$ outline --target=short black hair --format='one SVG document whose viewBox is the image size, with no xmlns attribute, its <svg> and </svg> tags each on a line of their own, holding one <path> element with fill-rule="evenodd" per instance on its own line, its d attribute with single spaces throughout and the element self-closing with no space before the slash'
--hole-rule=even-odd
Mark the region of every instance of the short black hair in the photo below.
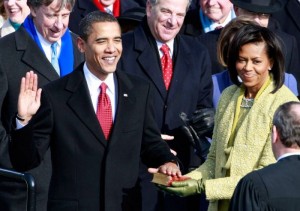
<svg viewBox="0 0 300 211">
<path fill-rule="evenodd" d="M 90 34 L 91 28 L 94 23 L 103 22 L 114 22 L 118 23 L 119 27 L 121 27 L 120 26 L 117 19 L 112 15 L 108 13 L 97 10 L 89 13 L 80 21 L 79 28 L 79 36 L 86 42 Z"/>
</svg>

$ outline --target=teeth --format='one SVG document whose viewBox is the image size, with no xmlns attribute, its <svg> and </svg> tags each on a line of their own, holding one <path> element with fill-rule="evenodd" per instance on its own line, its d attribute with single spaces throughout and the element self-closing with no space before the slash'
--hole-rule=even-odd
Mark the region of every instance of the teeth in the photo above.
<svg viewBox="0 0 300 211">
<path fill-rule="evenodd" d="M 111 61 L 112 61 L 116 58 L 114 57 L 107 57 L 103 59 L 106 59 L 104 60 Z"/>
<path fill-rule="evenodd" d="M 116 57 L 106 57 L 103 59 L 109 63 L 113 63 L 114 62 Z"/>
</svg>

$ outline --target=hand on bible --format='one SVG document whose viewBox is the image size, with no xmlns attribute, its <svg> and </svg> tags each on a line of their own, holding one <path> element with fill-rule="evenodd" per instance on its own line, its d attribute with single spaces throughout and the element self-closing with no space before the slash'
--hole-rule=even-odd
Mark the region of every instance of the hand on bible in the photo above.
<svg viewBox="0 0 300 211">
<path fill-rule="evenodd" d="M 181 181 L 175 181 L 171 183 L 171 186 L 167 186 L 159 185 L 159 188 L 168 193 L 184 197 L 196 194 L 200 194 L 205 191 L 204 184 L 204 182 L 200 179 L 201 180 L 187 179 L 189 180 Z"/>
</svg>

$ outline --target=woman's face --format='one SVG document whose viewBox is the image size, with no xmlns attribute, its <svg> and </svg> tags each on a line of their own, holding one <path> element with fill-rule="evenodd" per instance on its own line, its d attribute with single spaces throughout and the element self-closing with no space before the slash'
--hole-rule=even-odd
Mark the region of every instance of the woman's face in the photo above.
<svg viewBox="0 0 300 211">
<path fill-rule="evenodd" d="M 5 10 L 10 20 L 15 23 L 19 23 L 21 24 L 30 12 L 30 10 L 28 6 L 27 5 L 27 0 L 4 0 L 4 4 Z"/>
<path fill-rule="evenodd" d="M 266 47 L 264 42 L 257 43 L 249 43 L 242 46 L 239 52 L 239 56 L 236 62 L 236 69 L 239 76 L 243 82 L 250 96 L 245 97 L 255 97 L 256 94 L 268 78 L 269 73 L 272 67 L 273 63 L 268 57 L 266 51 Z"/>
</svg>

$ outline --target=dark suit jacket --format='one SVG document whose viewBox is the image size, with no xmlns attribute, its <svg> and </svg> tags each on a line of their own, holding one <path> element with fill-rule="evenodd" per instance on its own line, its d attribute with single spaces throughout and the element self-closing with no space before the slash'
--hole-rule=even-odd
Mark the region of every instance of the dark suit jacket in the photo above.
<svg viewBox="0 0 300 211">
<path fill-rule="evenodd" d="M 245 176 L 238 184 L 232 198 L 230 210 L 234 211 L 239 210 L 247 211 L 266 210 L 287 211 L 285 210 L 293 211 L 300 210 L 300 191 L 299 193 L 300 185 L 299 177 L 300 169 L 300 155 L 294 155 L 286 157 L 274 164 L 268 166 L 260 170 L 255 171 Z"/>
<path fill-rule="evenodd" d="M 112 211 L 129 210 L 126 203 L 132 189 L 137 181 L 140 157 L 149 165 L 156 167 L 166 162 L 177 159 L 170 152 L 169 148 L 165 142 L 161 140 L 159 131 L 154 120 L 153 115 L 151 85 L 137 78 L 118 71 L 115 73 L 118 85 L 118 104 L 112 133 L 108 141 L 106 141 L 92 105 L 89 93 L 82 69 L 82 65 L 76 70 L 67 76 L 44 87 L 41 108 L 28 125 L 12 134 L 11 154 L 13 162 L 18 170 L 29 169 L 39 165 L 48 147 L 50 146 L 52 159 L 53 172 L 50 185 L 48 211 L 63 210 L 67 211 L 82 210 L 101 210 Z"/>
<path fill-rule="evenodd" d="M 281 0 L 286 4 L 282 11 L 272 14 L 272 17 L 276 19 L 280 24 L 281 30 L 296 37 L 297 43 L 298 44 L 299 56 L 300 56 L 300 22 L 299 23 L 300 17 L 300 12 L 299 14 L 300 8 L 300 3 L 296 0 L 291 0 L 285 1 L 287 0 Z M 300 57 L 299 57 L 298 56 L 298 61 L 300 58 Z"/>
<path fill-rule="evenodd" d="M 42 51 L 22 26 L 15 32 L 0 39 L 0 95 L 1 115 L 0 132 L 1 136 L 0 147 L 0 167 L 5 168 L 12 168 L 8 153 L 8 143 L 12 120 L 17 110 L 17 103 L 19 92 L 19 88 L 21 79 L 29 70 L 33 70 L 38 75 L 39 81 L 39 86 L 42 86 L 59 78 L 59 77 L 55 70 Z M 8 211 L 13 210 L 19 211 L 25 209 L 25 196 L 26 198 L 25 185 L 16 182 L 7 183 L 2 177 L 0 180 L 0 210 L 4 210 Z M 37 188 L 37 210 L 46 210 L 46 204 L 49 180 L 51 175 L 50 156 L 49 152 L 40 166 L 30 171 L 36 180 Z M 81 62 L 83 61 L 83 55 L 77 50 L 76 43 L 76 38 L 73 34 L 74 58 L 74 68 Z"/>
<path fill-rule="evenodd" d="M 93 11 L 95 11 L 99 9 L 94 5 L 92 0 L 76 0 L 74 7 L 70 15 L 69 27 L 71 31 L 77 34 L 79 33 L 79 24 L 81 19 L 87 14 Z M 125 11 L 131 8 L 138 7 L 146 7 L 146 1 L 144 0 L 120 0 L 121 4 L 120 9 L 121 9 L 120 14 L 121 14 Z"/>
<path fill-rule="evenodd" d="M 155 118 L 157 123 L 163 134 L 175 135 L 175 140 L 168 142 L 174 150 L 178 152 L 178 156 L 186 168 L 189 164 L 189 155 L 186 151 L 189 144 L 179 128 L 184 124 L 179 117 L 180 112 L 185 112 L 189 118 L 198 107 L 212 107 L 212 83 L 209 58 L 207 50 L 194 38 L 189 36 L 178 35 L 174 41 L 173 66 L 173 77 L 167 93 L 163 80 L 162 71 L 156 43 L 144 19 L 144 21 L 140 27 L 122 37 L 123 49 L 123 53 L 119 64 L 121 69 L 129 73 L 136 75 L 151 82 L 154 86 Z"/>
<path fill-rule="evenodd" d="M 203 29 L 202 23 L 201 23 L 200 19 L 199 10 L 199 6 L 196 8 L 192 9 L 188 11 L 185 17 L 184 23 L 180 31 L 181 34 L 183 34 L 191 36 L 198 36 L 205 33 Z"/>
</svg>

